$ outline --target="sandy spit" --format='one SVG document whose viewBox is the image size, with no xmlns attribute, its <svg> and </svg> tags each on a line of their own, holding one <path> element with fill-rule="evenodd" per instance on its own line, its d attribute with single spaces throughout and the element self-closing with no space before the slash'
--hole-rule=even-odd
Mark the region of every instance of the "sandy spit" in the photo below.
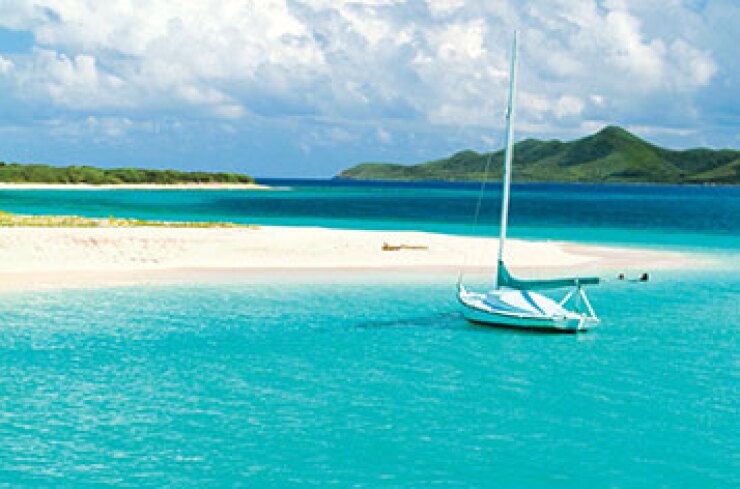
<svg viewBox="0 0 740 489">
<path fill-rule="evenodd" d="M 322 273 L 353 271 L 435 273 L 455 274 L 462 267 L 474 271 L 491 271 L 495 265 L 497 245 L 496 238 L 464 237 L 420 232 L 370 231 L 285 227 L 191 229 L 133 227 L 129 228 L 0 228 L 0 289 L 8 290 L 43 287 L 88 286 L 141 282 L 166 277 L 170 280 L 196 280 L 220 273 L 279 273 L 286 275 L 317 271 Z M 507 264 L 511 270 L 525 276 L 542 276 L 566 270 L 580 275 L 695 267 L 707 264 L 707 256 L 632 248 L 620 248 L 557 242 L 510 240 L 507 244 Z"/>
</svg>

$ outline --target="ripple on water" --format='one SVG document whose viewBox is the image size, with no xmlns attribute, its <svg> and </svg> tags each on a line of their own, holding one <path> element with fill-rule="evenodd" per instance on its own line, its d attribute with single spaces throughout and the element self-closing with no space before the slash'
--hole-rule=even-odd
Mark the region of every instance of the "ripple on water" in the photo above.
<svg viewBox="0 0 740 489">
<path fill-rule="evenodd" d="M 243 284 L 6 294 L 0 308 L 0 347 L 6 372 L 0 380 L 0 475 L 10 485 L 104 484 L 209 485 L 248 481 L 260 485 L 350 485 L 428 485 L 433 483 L 540 487 L 678 485 L 734 486 L 739 482 L 732 454 L 737 452 L 737 362 L 738 274 L 714 272 L 713 276 L 669 274 L 640 289 L 609 284 L 593 293 L 604 327 L 581 337 L 523 334 L 468 325 L 456 311 L 449 284 Z M 712 306 L 713 322 L 706 322 L 706 307 Z"/>
</svg>

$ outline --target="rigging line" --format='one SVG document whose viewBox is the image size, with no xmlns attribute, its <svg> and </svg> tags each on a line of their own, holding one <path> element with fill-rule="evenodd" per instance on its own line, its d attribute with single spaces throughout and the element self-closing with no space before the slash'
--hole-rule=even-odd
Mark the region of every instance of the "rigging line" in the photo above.
<svg viewBox="0 0 740 489">
<path fill-rule="evenodd" d="M 481 212 L 483 196 L 486 188 L 490 166 L 493 157 L 494 151 L 490 151 L 486 160 L 483 177 L 479 191 L 473 220 L 473 229 L 474 235 L 477 230 L 479 223 L 480 212 Z M 464 273 L 468 263 L 468 254 L 467 250 L 463 254 L 463 263 L 458 275 L 457 286 L 459 290 L 462 283 Z"/>
</svg>

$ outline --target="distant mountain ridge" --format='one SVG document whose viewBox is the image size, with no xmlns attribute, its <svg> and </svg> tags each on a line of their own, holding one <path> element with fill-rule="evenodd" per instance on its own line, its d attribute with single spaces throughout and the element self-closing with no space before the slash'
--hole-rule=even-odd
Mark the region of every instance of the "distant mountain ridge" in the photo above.
<svg viewBox="0 0 740 489">
<path fill-rule="evenodd" d="M 592 135 L 572 141 L 526 139 L 514 145 L 513 180 L 519 182 L 647 183 L 698 184 L 740 184 L 740 151 L 730 149 L 716 150 L 701 148 L 685 150 L 671 150 L 652 144 L 617 126 L 609 126 Z M 373 180 L 412 180 L 479 181 L 483 179 L 486 162 L 491 158 L 488 180 L 501 180 L 503 149 L 489 154 L 466 150 L 445 158 L 414 165 L 403 165 L 387 163 L 363 163 L 342 171 L 338 178 Z"/>
</svg>

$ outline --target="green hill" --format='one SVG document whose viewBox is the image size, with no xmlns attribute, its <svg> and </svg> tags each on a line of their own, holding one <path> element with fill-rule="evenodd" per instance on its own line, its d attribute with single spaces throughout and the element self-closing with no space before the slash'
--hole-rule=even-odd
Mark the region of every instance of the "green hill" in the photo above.
<svg viewBox="0 0 740 489">
<path fill-rule="evenodd" d="M 680 151 L 662 148 L 645 141 L 619 127 L 609 126 L 592 135 L 570 142 L 525 139 L 514 145 L 513 180 L 520 182 L 578 182 L 691 183 L 740 184 L 740 150 L 693 149 Z M 339 178 L 375 180 L 419 180 L 478 181 L 483 179 L 486 162 L 491 157 L 489 180 L 500 180 L 502 172 L 503 150 L 482 154 L 470 150 L 457 153 L 450 157 L 410 166 L 385 163 L 364 163 L 340 172 Z"/>
<path fill-rule="evenodd" d="M 0 162 L 0 183 L 38 183 L 69 184 L 80 183 L 96 185 L 109 184 L 168 184 L 191 183 L 254 183 L 254 179 L 250 176 L 231 173 L 188 172 L 172 170 L 156 170 L 129 168 L 111 169 L 104 169 L 86 166 L 55 167 L 46 165 L 34 164 L 26 165 L 14 163 L 10 164 Z"/>
</svg>

